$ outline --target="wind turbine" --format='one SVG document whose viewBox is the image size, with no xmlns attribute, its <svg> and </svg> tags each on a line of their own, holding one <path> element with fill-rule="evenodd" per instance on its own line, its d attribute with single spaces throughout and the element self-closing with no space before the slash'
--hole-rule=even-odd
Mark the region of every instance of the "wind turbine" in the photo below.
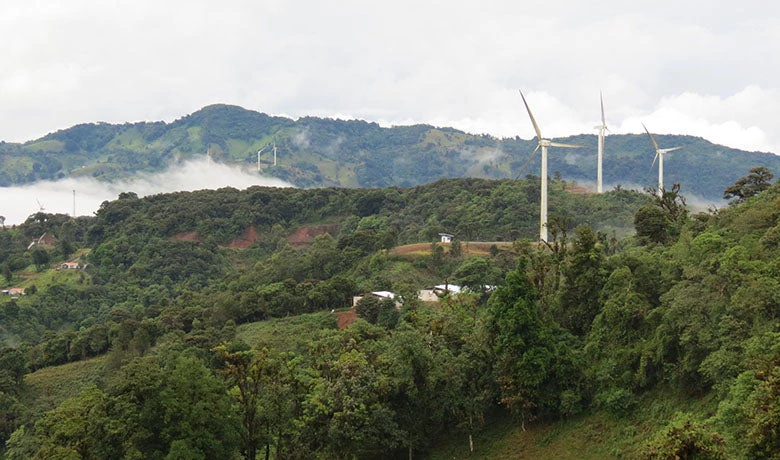
<svg viewBox="0 0 780 460">
<path fill-rule="evenodd" d="M 663 155 L 670 152 L 680 149 L 681 147 L 676 147 L 661 149 L 654 138 L 650 133 L 646 126 L 642 124 L 654 147 L 656 153 L 653 161 L 652 165 L 654 165 L 657 159 L 659 163 L 658 184 L 658 193 L 660 197 L 663 193 Z"/>
<path fill-rule="evenodd" d="M 580 146 L 570 144 L 558 143 L 542 137 L 541 132 L 532 114 L 522 91 L 520 91 L 521 96 L 530 118 L 537 136 L 538 144 L 531 155 L 532 158 L 541 147 L 542 156 L 541 173 L 541 200 L 540 223 L 540 240 L 547 243 L 547 147 L 575 148 L 580 148 Z"/>
<path fill-rule="evenodd" d="M 261 163 L 260 156 L 261 154 L 267 146 L 268 145 L 266 145 L 261 148 L 261 149 L 257 151 L 257 168 L 258 172 L 260 171 L 260 167 Z"/>
<path fill-rule="evenodd" d="M 602 167 L 603 155 L 605 132 L 607 128 L 605 121 L 603 98 L 602 94 L 600 92 L 601 112 L 601 124 L 593 128 L 599 130 L 598 138 L 597 185 L 597 193 L 603 193 L 602 178 Z"/>
</svg>

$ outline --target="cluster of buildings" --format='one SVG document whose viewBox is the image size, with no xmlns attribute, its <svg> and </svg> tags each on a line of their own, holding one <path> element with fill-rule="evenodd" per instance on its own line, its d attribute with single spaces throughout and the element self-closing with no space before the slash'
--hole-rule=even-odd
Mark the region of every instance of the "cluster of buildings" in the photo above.
<svg viewBox="0 0 780 460">
<path fill-rule="evenodd" d="M 462 293 L 472 292 L 470 288 L 452 284 L 442 284 L 418 290 L 417 297 L 420 301 L 427 302 L 438 302 L 443 298 L 451 295 L 456 296 Z M 381 300 L 391 300 L 395 301 L 396 306 L 399 310 L 402 305 L 400 296 L 390 291 L 373 291 L 360 296 L 353 296 L 352 307 L 355 307 L 360 300 L 365 296 L 373 296 Z M 486 285 L 483 292 L 492 292 L 497 287 L 492 285 Z"/>
</svg>

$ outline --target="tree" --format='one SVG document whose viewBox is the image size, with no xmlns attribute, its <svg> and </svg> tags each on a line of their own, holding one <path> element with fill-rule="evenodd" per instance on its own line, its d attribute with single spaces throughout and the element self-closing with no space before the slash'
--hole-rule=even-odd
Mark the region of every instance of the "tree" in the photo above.
<svg viewBox="0 0 780 460">
<path fill-rule="evenodd" d="M 648 459 L 725 459 L 724 446 L 724 438 L 705 423 L 699 422 L 690 413 L 678 412 L 666 426 L 657 432 L 647 444 L 643 453 L 644 457 Z"/>
<path fill-rule="evenodd" d="M 225 344 L 214 348 L 225 366 L 219 371 L 226 379 L 231 388 L 230 392 L 238 404 L 242 419 L 242 454 L 247 458 L 255 458 L 260 445 L 265 444 L 265 459 L 269 458 L 271 445 L 279 458 L 284 456 L 284 443 L 294 430 L 294 421 L 299 411 L 299 395 L 297 391 L 298 383 L 296 374 L 298 361 L 278 352 L 264 348 L 258 352 L 246 350 L 231 351 Z"/>
<path fill-rule="evenodd" d="M 393 411 L 384 403 L 389 389 L 376 366 L 370 361 L 368 355 L 356 349 L 339 354 L 337 359 L 329 364 L 328 377 L 322 376 L 318 377 L 304 404 L 304 422 L 308 430 L 313 430 L 314 443 L 325 443 L 318 448 L 326 458 L 342 459 L 355 458 L 376 458 L 376 453 L 385 451 L 399 445 L 400 430 L 393 418 Z"/>
<path fill-rule="evenodd" d="M 473 292 L 484 293 L 488 290 L 488 286 L 495 286 L 501 281 L 502 275 L 501 270 L 493 264 L 491 260 L 483 257 L 473 257 L 465 260 L 459 265 L 453 275 L 456 281 L 459 285 L 467 287 Z"/>
<path fill-rule="evenodd" d="M 355 310 L 356 314 L 361 318 L 372 324 L 376 324 L 379 314 L 381 306 L 381 300 L 372 294 L 366 294 L 356 303 Z"/>
<path fill-rule="evenodd" d="M 242 430 L 241 434 L 242 446 L 241 450 L 246 459 L 254 459 L 262 440 L 260 426 L 259 409 L 258 405 L 262 380 L 262 361 L 267 354 L 267 350 L 263 350 L 263 356 L 256 356 L 250 351 L 238 351 L 232 352 L 223 344 L 214 349 L 222 360 L 224 368 L 220 372 L 227 379 L 230 386 L 233 390 L 234 399 L 238 402 L 241 416 Z"/>
<path fill-rule="evenodd" d="M 107 390 L 112 402 L 111 420 L 116 420 L 124 430 L 122 444 L 125 455 L 132 458 L 162 458 L 169 454 L 182 456 L 185 451 L 190 458 L 230 458 L 237 453 L 238 420 L 222 381 L 214 375 L 196 358 L 173 352 L 169 352 L 161 356 L 147 356 L 135 359 L 122 368 L 113 378 Z M 102 458 L 120 458 L 123 456 L 109 455 Z"/>
<path fill-rule="evenodd" d="M 462 246 L 460 240 L 456 238 L 451 241 L 450 246 L 449 253 L 450 257 L 455 258 L 460 258 L 462 255 Z"/>
<path fill-rule="evenodd" d="M 565 283 L 561 295 L 561 310 L 558 316 L 559 323 L 575 334 L 582 335 L 589 330 L 592 321 L 599 311 L 599 296 L 604 280 L 604 276 L 602 272 L 603 256 L 601 249 L 597 245 L 597 238 L 590 227 L 583 225 L 576 228 L 576 238 L 569 253 L 569 263 L 564 267 Z"/>
<path fill-rule="evenodd" d="M 532 420 L 545 412 L 557 412 L 560 407 L 560 399 L 564 391 L 575 384 L 577 370 L 573 366 L 571 336 L 542 320 L 538 304 L 538 295 L 524 275 L 522 268 L 509 273 L 506 278 L 506 285 L 498 287 L 489 300 L 492 315 L 490 328 L 492 336 L 493 351 L 496 357 L 496 378 L 500 388 L 500 402 L 521 418 L 523 428 L 526 420 Z"/>
<path fill-rule="evenodd" d="M 36 247 L 31 254 L 33 261 L 36 267 L 36 270 L 41 271 L 46 264 L 49 263 L 50 259 L 49 253 L 46 250 Z"/>
<path fill-rule="evenodd" d="M 684 196 L 680 194 L 680 184 L 675 183 L 670 190 L 663 188 L 660 196 L 652 189 L 646 189 L 647 194 L 652 198 L 652 203 L 639 208 L 635 214 L 634 225 L 638 238 L 646 243 L 664 244 L 671 241 L 675 241 L 679 235 L 680 230 L 687 219 L 688 213 Z"/>
<path fill-rule="evenodd" d="M 78 396 L 66 400 L 55 409 L 46 413 L 35 425 L 35 437 L 38 449 L 33 458 L 79 458 L 84 459 L 121 458 L 123 454 L 122 439 L 125 433 L 122 421 L 112 418 L 109 413 L 111 402 L 110 397 L 96 387 L 92 386 L 87 388 Z"/>
<path fill-rule="evenodd" d="M 13 273 L 10 268 L 8 263 L 4 263 L 2 267 L 2 271 L 3 275 L 6 280 L 7 283 L 11 283 L 13 279 Z"/>
<path fill-rule="evenodd" d="M 767 167 L 754 167 L 750 170 L 748 175 L 739 179 L 733 184 L 725 189 L 723 199 L 730 199 L 735 198 L 735 202 L 739 203 L 750 197 L 757 195 L 771 186 L 771 181 L 774 177 L 771 171 Z"/>
</svg>

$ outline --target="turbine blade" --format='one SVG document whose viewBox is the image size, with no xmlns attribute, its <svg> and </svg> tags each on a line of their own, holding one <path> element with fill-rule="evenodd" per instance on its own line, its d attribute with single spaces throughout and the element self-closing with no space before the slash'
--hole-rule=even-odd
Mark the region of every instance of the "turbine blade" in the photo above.
<svg viewBox="0 0 780 460">
<path fill-rule="evenodd" d="M 533 125 L 535 131 L 537 136 L 537 139 L 541 141 L 542 137 L 540 130 L 533 116 L 525 98 L 522 92 L 523 91 L 520 91 L 521 97 L 523 101 L 528 113 Z"/>
<path fill-rule="evenodd" d="M 526 168 L 530 163 L 539 149 L 540 148 L 540 144 L 537 145 L 537 146 L 529 157 L 519 170 L 518 174 L 516 175 L 515 180 L 520 179 L 518 178 L 522 175 Z"/>
<path fill-rule="evenodd" d="M 603 95 L 600 91 L 601 112 L 602 124 L 602 125 L 605 129 L 606 127 L 605 118 L 603 100 Z"/>
<path fill-rule="evenodd" d="M 551 142 L 550 141 L 549 146 L 553 147 L 568 148 L 581 148 L 583 147 L 578 145 L 559 143 L 555 142 Z"/>
<path fill-rule="evenodd" d="M 677 146 L 679 147 L 667 148 L 665 149 L 661 149 L 661 153 L 666 153 L 678 150 L 682 148 L 682 147 Z"/>
<path fill-rule="evenodd" d="M 642 125 L 653 144 L 656 151 L 659 149 L 658 145 L 654 138 L 649 132 L 649 131 L 643 123 L 642 124 Z"/>
<path fill-rule="evenodd" d="M 652 163 L 651 168 L 654 166 L 656 161 L 661 153 L 661 151 L 657 150 L 656 150 L 656 154 L 654 158 Z"/>
</svg>

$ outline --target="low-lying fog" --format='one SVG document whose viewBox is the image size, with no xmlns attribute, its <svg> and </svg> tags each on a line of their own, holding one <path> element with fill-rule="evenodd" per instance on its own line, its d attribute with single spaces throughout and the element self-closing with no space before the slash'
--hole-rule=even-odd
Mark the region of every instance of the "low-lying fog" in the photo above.
<svg viewBox="0 0 780 460">
<path fill-rule="evenodd" d="M 291 187 L 292 185 L 279 179 L 262 176 L 245 171 L 237 167 L 212 162 L 206 158 L 182 163 L 157 174 L 141 174 L 131 179 L 114 182 L 104 182 L 91 178 L 68 178 L 56 181 L 44 181 L 15 187 L 0 187 L 0 216 L 5 216 L 5 225 L 13 225 L 22 223 L 31 215 L 43 208 L 46 213 L 74 215 L 74 189 L 75 191 L 75 216 L 91 215 L 98 210 L 102 202 L 116 199 L 121 192 L 135 192 L 139 197 L 162 193 L 231 187 L 238 189 L 244 189 L 254 185 L 278 187 Z"/>
</svg>

